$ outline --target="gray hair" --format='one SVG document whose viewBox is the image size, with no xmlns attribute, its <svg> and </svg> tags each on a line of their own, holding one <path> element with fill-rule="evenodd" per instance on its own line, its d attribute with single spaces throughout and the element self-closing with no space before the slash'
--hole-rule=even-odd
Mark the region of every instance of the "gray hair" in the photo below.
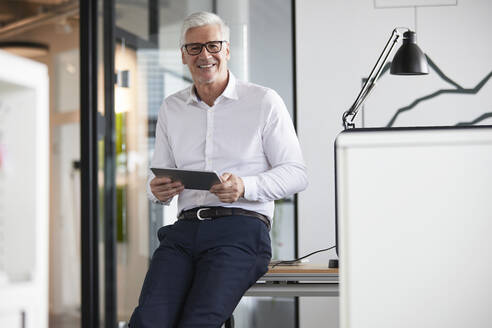
<svg viewBox="0 0 492 328">
<path fill-rule="evenodd" d="M 225 23 L 218 15 L 208 12 L 199 12 L 193 13 L 186 17 L 183 23 L 181 31 L 180 46 L 183 46 L 185 43 L 185 38 L 187 31 L 191 28 L 204 26 L 209 25 L 219 25 L 221 30 L 222 36 L 222 40 L 229 41 L 229 37 L 230 33 L 229 28 Z"/>
</svg>

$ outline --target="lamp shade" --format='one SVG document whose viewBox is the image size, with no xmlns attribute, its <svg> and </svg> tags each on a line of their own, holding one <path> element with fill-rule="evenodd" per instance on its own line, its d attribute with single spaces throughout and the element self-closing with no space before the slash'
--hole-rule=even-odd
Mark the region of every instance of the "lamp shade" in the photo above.
<svg viewBox="0 0 492 328">
<path fill-rule="evenodd" d="M 396 75 L 423 75 L 429 73 L 427 60 L 425 55 L 416 43 L 416 32 L 408 31 L 403 34 L 403 43 L 395 55 L 391 64 L 390 73 Z"/>
</svg>

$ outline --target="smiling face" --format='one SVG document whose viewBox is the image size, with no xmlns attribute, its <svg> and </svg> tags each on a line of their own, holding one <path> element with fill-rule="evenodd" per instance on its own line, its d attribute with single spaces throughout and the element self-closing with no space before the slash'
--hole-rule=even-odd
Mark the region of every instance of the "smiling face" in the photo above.
<svg viewBox="0 0 492 328">
<path fill-rule="evenodd" d="M 209 53 L 205 46 L 203 48 L 200 54 L 193 56 L 188 54 L 184 48 L 181 48 L 182 56 L 182 62 L 188 66 L 194 82 L 196 85 L 216 83 L 220 84 L 226 81 L 228 77 L 227 63 L 230 57 L 229 42 L 223 42 L 221 51 L 217 53 Z M 186 33 L 185 44 L 194 43 L 205 43 L 211 41 L 219 41 L 224 40 L 219 25 L 207 25 L 198 27 L 190 28 Z"/>
</svg>

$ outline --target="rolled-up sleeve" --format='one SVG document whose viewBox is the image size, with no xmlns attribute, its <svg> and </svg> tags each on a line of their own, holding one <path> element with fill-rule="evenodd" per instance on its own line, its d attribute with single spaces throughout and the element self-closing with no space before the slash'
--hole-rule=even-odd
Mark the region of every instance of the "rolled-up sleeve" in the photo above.
<svg viewBox="0 0 492 328">
<path fill-rule="evenodd" d="M 280 199 L 290 196 L 303 190 L 307 187 L 308 183 L 306 168 L 303 158 L 299 142 L 290 116 L 284 103 L 280 96 L 274 90 L 269 90 L 266 94 L 263 102 L 265 117 L 262 133 L 262 143 L 264 152 L 271 167 L 268 171 L 252 176 L 242 177 L 245 187 L 244 198 L 251 201 L 265 202 Z"/>
</svg>

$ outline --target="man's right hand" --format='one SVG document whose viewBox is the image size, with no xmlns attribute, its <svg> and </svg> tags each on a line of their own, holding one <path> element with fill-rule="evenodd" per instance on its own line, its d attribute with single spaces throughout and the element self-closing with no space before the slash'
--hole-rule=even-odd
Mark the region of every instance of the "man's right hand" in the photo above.
<svg viewBox="0 0 492 328">
<path fill-rule="evenodd" d="M 150 185 L 151 190 L 154 195 L 158 199 L 162 202 L 166 202 L 184 190 L 184 187 L 181 182 L 177 181 L 178 182 L 172 182 L 171 178 L 165 177 L 156 177 L 151 180 Z"/>
</svg>

